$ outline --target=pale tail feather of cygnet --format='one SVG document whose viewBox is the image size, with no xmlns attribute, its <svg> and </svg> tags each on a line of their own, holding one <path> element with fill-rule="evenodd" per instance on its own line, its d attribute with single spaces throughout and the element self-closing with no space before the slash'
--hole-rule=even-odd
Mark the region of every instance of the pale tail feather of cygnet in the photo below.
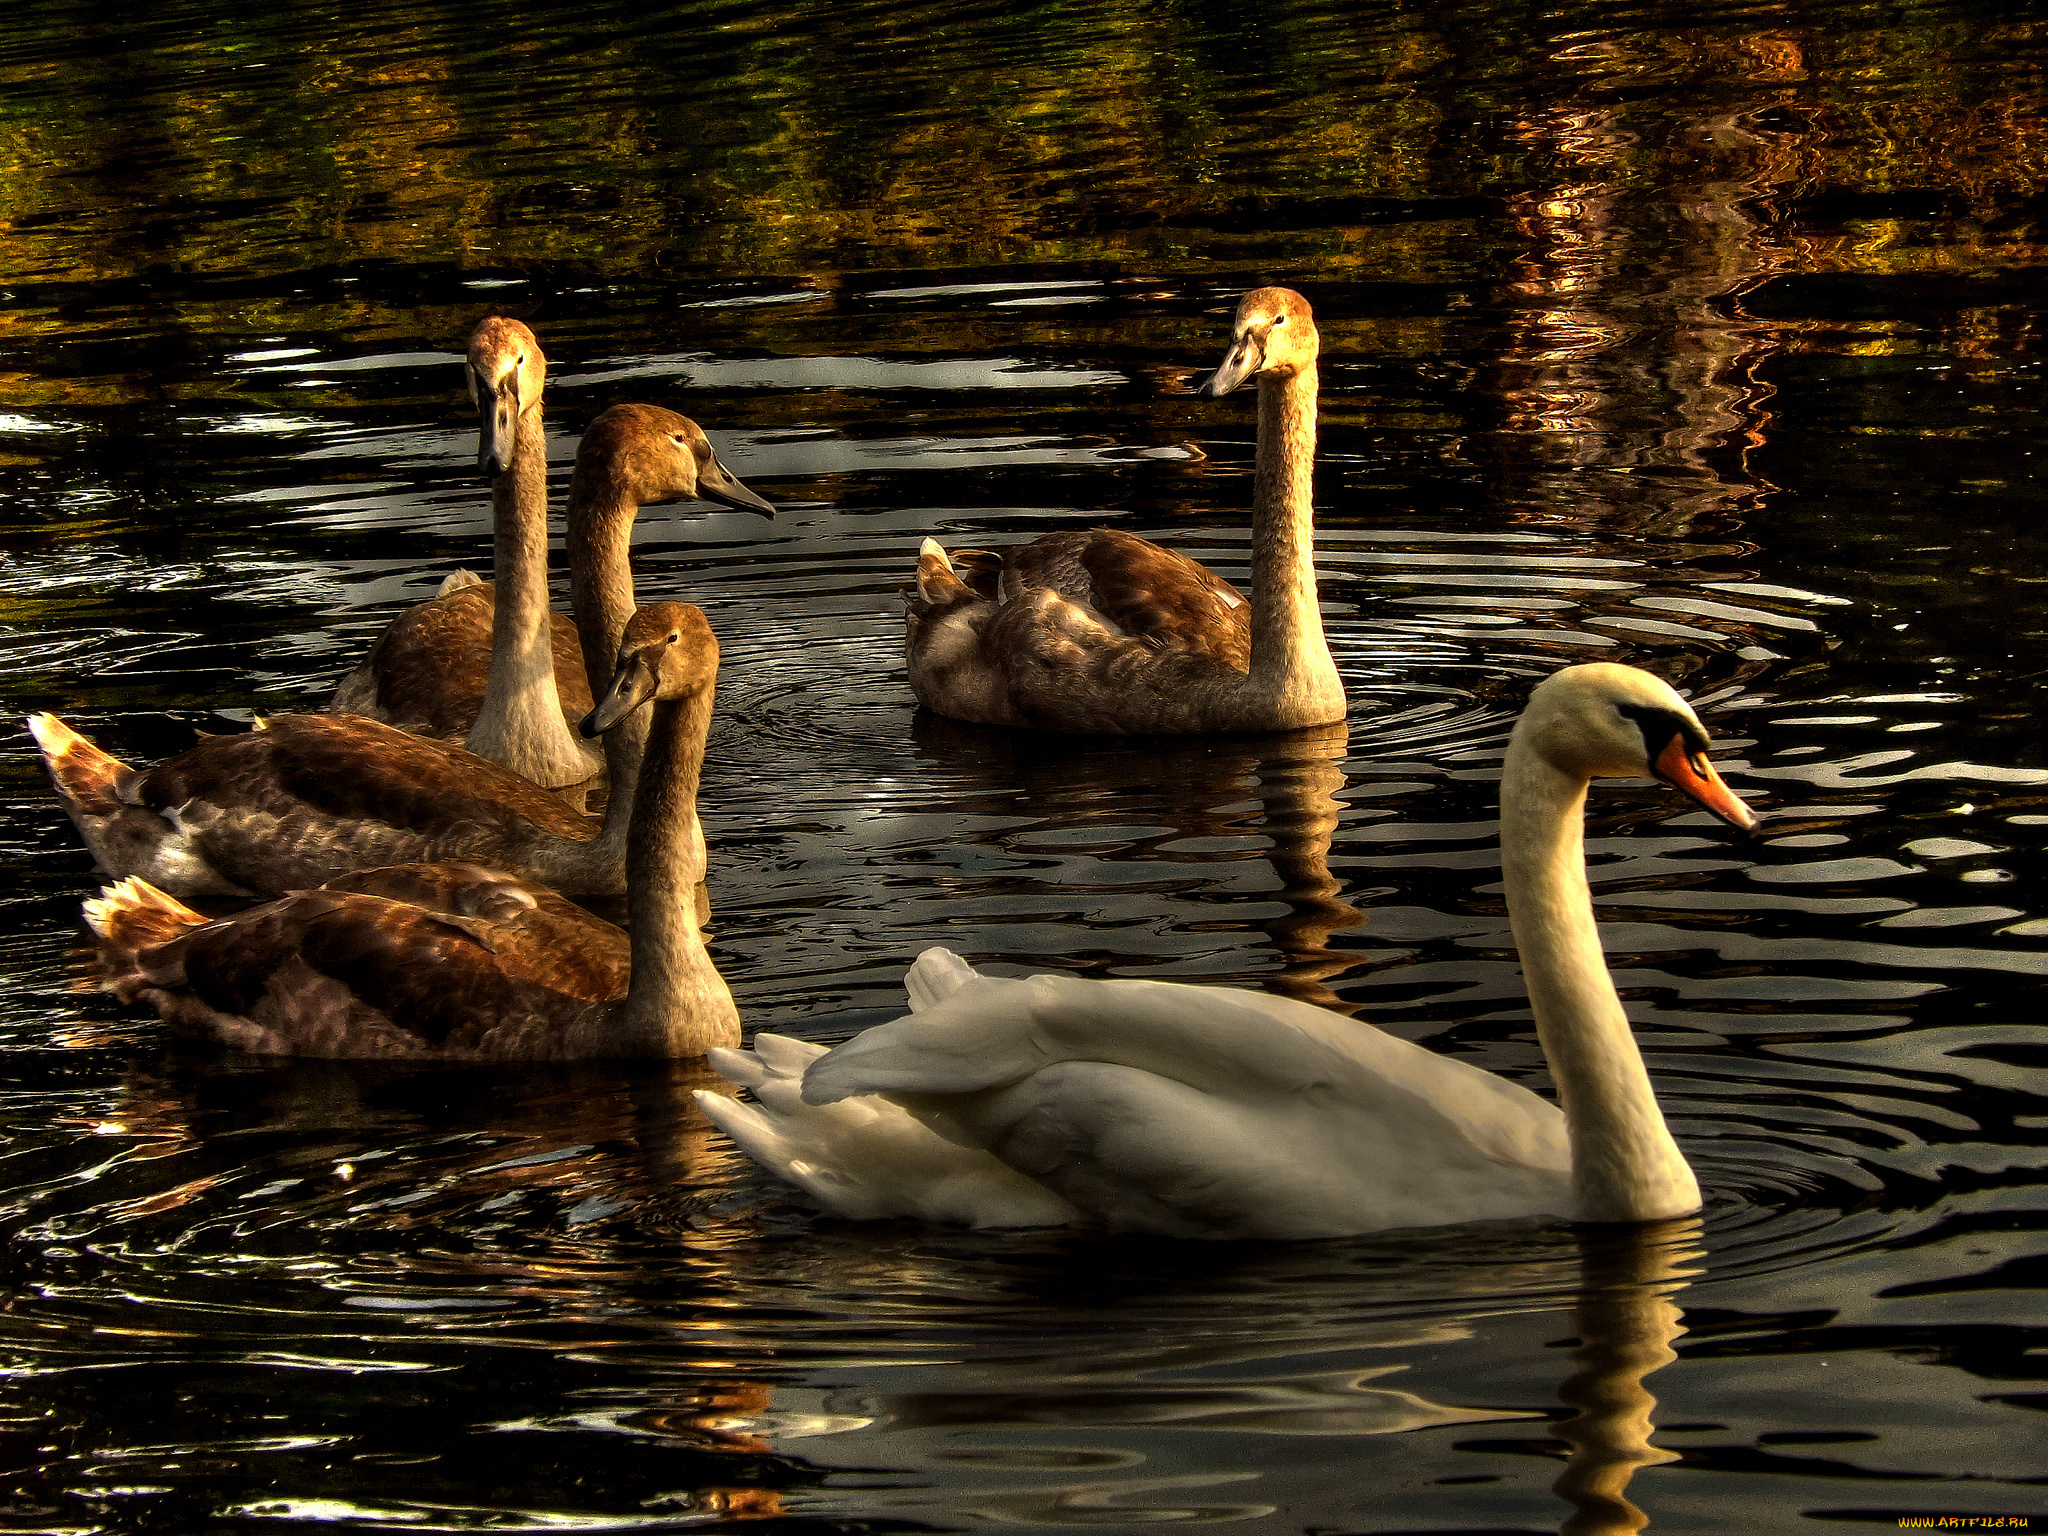
<svg viewBox="0 0 2048 1536">
<path fill-rule="evenodd" d="M 750 1157 L 800 1189 L 831 1213 L 857 1221 L 898 1217 L 980 1226 L 1013 1227 L 1068 1224 L 1078 1215 L 1065 1200 L 980 1149 L 950 1142 L 894 1102 L 868 1095 L 824 1107 L 803 1104 L 800 1089 L 804 1072 L 827 1048 L 765 1032 L 755 1038 L 752 1051 L 720 1049 L 708 1053 L 713 1068 L 754 1095 L 752 1105 L 704 1090 L 694 1095 L 710 1119 Z"/>
<path fill-rule="evenodd" d="M 99 897 L 86 899 L 82 909 L 88 925 L 99 936 L 125 948 L 167 942 L 186 929 L 205 924 L 209 919 L 141 878 L 127 878 L 105 887 Z"/>
<path fill-rule="evenodd" d="M 116 881 L 82 904 L 87 925 L 100 937 L 101 985 L 129 1002 L 143 989 L 167 982 L 175 985 L 183 981 L 184 961 L 175 941 L 208 923 L 209 919 L 145 880 L 133 877 Z"/>
<path fill-rule="evenodd" d="M 119 788 L 124 777 L 133 774 L 127 766 L 72 729 L 54 714 L 41 713 L 28 717 L 26 723 L 44 757 L 53 780 L 68 806 L 76 805 L 91 813 L 108 814 L 120 804 Z"/>
<path fill-rule="evenodd" d="M 924 602 L 933 603 L 971 596 L 955 574 L 944 549 L 928 536 L 921 544 L 917 580 L 919 595 Z"/>
</svg>

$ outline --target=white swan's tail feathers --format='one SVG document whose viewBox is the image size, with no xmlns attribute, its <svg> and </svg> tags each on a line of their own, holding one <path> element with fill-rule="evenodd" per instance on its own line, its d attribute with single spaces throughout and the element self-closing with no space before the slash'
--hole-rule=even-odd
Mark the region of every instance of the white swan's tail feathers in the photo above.
<svg viewBox="0 0 2048 1536">
<path fill-rule="evenodd" d="M 799 1083 L 811 1061 L 826 1053 L 826 1047 L 788 1037 L 763 1033 L 757 1036 L 752 1051 L 718 1047 L 708 1053 L 709 1065 L 730 1081 L 756 1092 L 777 1082 Z"/>
<path fill-rule="evenodd" d="M 764 1033 L 756 1038 L 753 1051 L 718 1050 L 709 1054 L 712 1067 L 754 1094 L 752 1105 L 703 1090 L 694 1095 L 708 1117 L 750 1157 L 798 1188 L 832 1214 L 858 1220 L 906 1217 L 983 1226 L 1061 1225 L 1076 1218 L 1073 1206 L 1044 1186 L 1002 1164 L 988 1152 L 950 1142 L 898 1105 L 878 1097 L 864 1096 L 824 1106 L 803 1103 L 802 1074 L 826 1051 L 806 1042 Z"/>
<path fill-rule="evenodd" d="M 794 1177 L 790 1171 L 797 1159 L 790 1150 L 786 1139 L 759 1109 L 730 1097 L 707 1090 L 694 1090 L 693 1096 L 711 1121 L 750 1157 L 785 1178 Z"/>
<path fill-rule="evenodd" d="M 965 985 L 978 979 L 977 972 L 956 954 L 942 947 L 935 947 L 921 952 L 908 972 L 905 981 L 911 1012 L 916 1013 L 936 1005 Z"/>
<path fill-rule="evenodd" d="M 799 1082 L 812 1062 L 826 1053 L 828 1048 L 811 1042 L 772 1034 L 762 1034 L 756 1039 L 755 1053 L 777 1077 Z M 721 1053 L 732 1057 L 743 1053 L 734 1050 Z"/>
<path fill-rule="evenodd" d="M 878 1219 L 900 1214 L 881 1203 L 854 1178 L 832 1166 L 817 1163 L 803 1153 L 813 1150 L 805 1136 L 786 1134 L 778 1114 L 710 1091 L 696 1090 L 694 1096 L 708 1118 L 748 1156 L 784 1180 L 796 1186 L 828 1212 L 853 1219 Z M 727 1056 L 745 1054 L 728 1051 Z"/>
</svg>

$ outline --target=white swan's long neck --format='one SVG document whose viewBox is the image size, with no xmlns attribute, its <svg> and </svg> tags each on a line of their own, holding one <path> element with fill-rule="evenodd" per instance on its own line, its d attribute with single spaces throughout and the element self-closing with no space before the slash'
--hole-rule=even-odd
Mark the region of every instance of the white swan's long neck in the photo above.
<svg viewBox="0 0 2048 1536">
<path fill-rule="evenodd" d="M 1578 1220 L 1593 1222 L 1643 1221 L 1688 1214 L 1701 1206 L 1697 1184 L 1667 1127 L 1605 962 L 1584 870 L 1583 821 L 1587 779 L 1560 771 L 1530 747 L 1526 716 L 1510 745 L 1502 789 L 1502 850 L 1507 900 L 1538 1032 L 1567 1119 Z"/>
<path fill-rule="evenodd" d="M 1276 703 L 1287 724 L 1322 724 L 1345 715 L 1344 694 L 1325 639 L 1318 603 L 1313 553 L 1313 474 L 1317 437 L 1318 372 L 1313 360 L 1290 375 L 1260 375 L 1253 505 L 1251 689 Z"/>
<path fill-rule="evenodd" d="M 667 1057 L 701 1055 L 713 1047 L 738 1046 L 741 1030 L 730 992 L 707 955 L 696 922 L 696 885 L 703 878 L 696 800 L 713 705 L 713 693 L 708 687 L 690 698 L 654 704 L 638 781 L 632 795 L 633 840 L 628 852 L 627 876 L 632 962 L 630 988 L 608 1027 L 609 1054 Z"/>
<path fill-rule="evenodd" d="M 522 416 L 516 428 L 512 463 L 493 485 L 495 597 L 490 670 L 477 721 L 466 738 L 467 747 L 542 785 L 552 787 L 579 783 L 591 776 L 591 766 L 564 719 L 553 667 L 549 605 L 545 429 L 537 400 Z"/>
</svg>

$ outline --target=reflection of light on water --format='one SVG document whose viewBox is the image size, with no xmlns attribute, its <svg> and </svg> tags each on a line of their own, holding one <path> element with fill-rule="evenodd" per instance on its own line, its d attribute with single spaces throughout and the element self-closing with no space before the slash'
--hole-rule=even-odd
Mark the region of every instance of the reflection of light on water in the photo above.
<svg viewBox="0 0 2048 1536">
<path fill-rule="evenodd" d="M 1700 1271 L 1680 1266 L 1699 1257 L 1700 1220 L 1691 1218 L 1620 1230 L 1588 1229 L 1582 1240 L 1583 1265 L 1580 1298 L 1573 1315 L 1580 1342 L 1571 1357 L 1580 1367 L 1559 1389 L 1558 1398 L 1577 1413 L 1556 1426 L 1556 1434 L 1573 1449 L 1553 1488 L 1576 1509 L 1560 1528 L 1561 1536 L 1630 1536 L 1648 1521 L 1644 1514 L 1624 1494 L 1637 1469 L 1676 1460 L 1678 1453 L 1650 1445 L 1656 1399 L 1643 1384 L 1644 1377 L 1677 1359 L 1670 1343 L 1685 1331 L 1673 1297 Z"/>
<path fill-rule="evenodd" d="M 672 1513 L 652 1512 L 640 1516 L 596 1513 L 580 1514 L 553 1508 L 525 1510 L 498 1505 L 472 1506 L 440 1501 L 283 1498 L 225 1505 L 220 1516 L 255 1521 L 280 1521 L 345 1529 L 399 1529 L 456 1530 L 478 1528 L 509 1532 L 578 1531 L 628 1531 L 638 1529 L 673 1529 L 676 1522 Z"/>
<path fill-rule="evenodd" d="M 1232 1435 L 1373 1438 L 1543 1418 L 1540 1409 L 1447 1405 L 1379 1383 L 1410 1366 L 1404 1358 L 1331 1370 L 1329 1362 L 1367 1352 L 1433 1362 L 1455 1343 L 1475 1346 L 1459 1377 L 1473 1396 L 1488 1398 L 1488 1353 L 1554 1335 L 1553 1300 L 1536 1300 L 1547 1280 L 1576 1278 L 1574 1373 L 1556 1391 L 1578 1413 L 1554 1431 L 1571 1452 L 1555 1491 L 1578 1507 L 1565 1531 L 1620 1536 L 1643 1522 L 1623 1493 L 1637 1469 L 1674 1459 L 1649 1443 L 1655 1401 L 1643 1378 L 1675 1358 L 1669 1344 L 1682 1330 L 1672 1295 L 1692 1278 L 1701 1224 L 1695 1218 L 1641 1229 L 1587 1229 L 1576 1261 L 1465 1267 L 1428 1262 L 1428 1245 L 1408 1251 L 1411 1273 L 1385 1293 L 1335 1255 L 1318 1266 L 1310 1244 L 1256 1262 L 1276 1282 L 1269 1310 L 1253 1292 L 1183 1315 L 1189 1295 L 1120 1296 L 1111 1310 L 1024 1308 L 941 1361 L 868 1371 L 870 1379 L 899 1379 L 896 1389 L 777 1386 L 771 1408 L 747 1424 L 808 1464 L 844 1469 L 802 1504 L 817 1514 L 901 1517 L 932 1508 L 967 1509 L 1001 1524 L 1098 1524 L 1113 1517 L 1200 1522 L 1254 1518 L 1282 1507 L 1305 1507 L 1255 1446 L 1235 1447 Z M 1437 1318 L 1359 1320 L 1359 1306 L 1387 1303 L 1409 1288 L 1439 1294 Z M 1239 1484 L 1250 1498 L 1188 1500 L 1188 1490 Z M 1521 1380 L 1535 1361 L 1493 1353 L 1504 1376 Z M 1493 1321 L 1530 1311 L 1532 1327 L 1497 1329 Z"/>
<path fill-rule="evenodd" d="M 287 354 L 253 354 L 249 356 L 283 355 L 310 360 L 284 362 L 252 367 L 242 370 L 251 373 L 346 372 L 375 372 L 387 370 L 421 368 L 448 369 L 462 361 L 461 353 L 424 351 L 389 354 L 369 354 L 350 357 L 320 356 L 314 348 L 298 348 Z"/>
<path fill-rule="evenodd" d="M 310 417 L 287 415 L 273 410 L 230 416 L 194 416 L 192 424 L 204 430 L 234 435 L 287 436 L 312 432 L 327 432 L 332 430 L 333 422 Z"/>
<path fill-rule="evenodd" d="M 1122 373 L 1080 365 L 1054 367 L 1015 356 L 960 357 L 934 362 L 910 362 L 864 355 L 789 357 L 722 358 L 706 353 L 637 356 L 612 363 L 597 363 L 550 379 L 550 387 L 566 390 L 613 386 L 628 380 L 686 378 L 692 388 L 730 390 L 837 390 L 865 392 L 1027 390 L 1074 390 L 1124 382 Z"/>
<path fill-rule="evenodd" d="M 1061 291 L 1106 288 L 1107 284 L 1097 279 L 1031 279 L 1027 280 L 990 282 L 970 282 L 942 285 L 899 287 L 877 287 L 867 291 L 869 299 L 910 299 L 1027 293 L 1052 295 Z"/>
</svg>

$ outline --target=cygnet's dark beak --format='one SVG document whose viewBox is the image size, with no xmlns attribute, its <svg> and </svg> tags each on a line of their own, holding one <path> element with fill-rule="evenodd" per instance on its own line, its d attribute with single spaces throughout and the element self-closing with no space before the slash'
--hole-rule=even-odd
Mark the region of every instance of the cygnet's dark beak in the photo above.
<svg viewBox="0 0 2048 1536">
<path fill-rule="evenodd" d="M 621 657 L 605 695 L 579 725 L 580 735 L 591 740 L 613 727 L 654 696 L 657 686 L 655 675 L 642 656 L 636 652 Z"/>
<path fill-rule="evenodd" d="M 509 380 L 501 387 L 494 387 L 487 382 L 473 377 L 472 381 L 480 418 L 478 473 L 487 482 L 497 479 L 509 469 L 516 444 L 520 402 L 516 379 Z"/>
<path fill-rule="evenodd" d="M 1198 388 L 1198 394 L 1205 399 L 1219 398 L 1235 389 L 1264 366 L 1264 344 L 1262 338 L 1248 332 L 1236 339 L 1224 363 Z"/>
<path fill-rule="evenodd" d="M 721 464 L 714 452 L 700 464 L 697 479 L 697 497 L 741 510 L 751 510 L 773 518 L 775 510 L 772 504 L 745 485 Z"/>
</svg>

